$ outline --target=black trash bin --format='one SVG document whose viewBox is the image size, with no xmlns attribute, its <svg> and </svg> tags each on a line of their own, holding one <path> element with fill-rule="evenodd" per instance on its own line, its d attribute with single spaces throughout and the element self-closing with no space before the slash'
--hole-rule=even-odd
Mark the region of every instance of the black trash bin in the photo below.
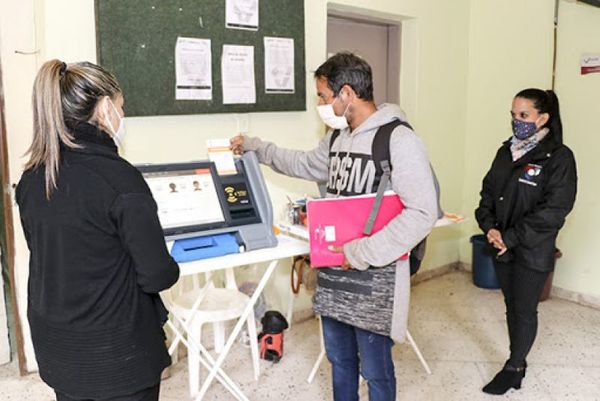
<svg viewBox="0 0 600 401">
<path fill-rule="evenodd" d="M 487 245 L 487 240 L 485 235 L 473 235 L 470 240 L 472 244 L 472 274 L 473 282 L 477 287 L 491 289 L 496 289 L 500 288 L 493 263 L 492 257 L 486 254 L 484 250 Z"/>
</svg>

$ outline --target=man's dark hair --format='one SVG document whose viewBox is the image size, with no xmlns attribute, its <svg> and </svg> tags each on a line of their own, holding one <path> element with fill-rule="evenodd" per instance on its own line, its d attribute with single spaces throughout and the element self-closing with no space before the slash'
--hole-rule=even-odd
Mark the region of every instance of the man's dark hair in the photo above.
<svg viewBox="0 0 600 401">
<path fill-rule="evenodd" d="M 360 99 L 367 101 L 373 101 L 373 89 L 372 72 L 371 68 L 367 62 L 361 58 L 350 52 L 341 52 L 334 55 L 328 59 L 315 71 L 314 76 L 318 79 L 322 77 L 326 78 L 328 83 L 329 88 L 333 91 L 336 97 L 344 85 L 349 85 L 356 93 Z"/>
</svg>

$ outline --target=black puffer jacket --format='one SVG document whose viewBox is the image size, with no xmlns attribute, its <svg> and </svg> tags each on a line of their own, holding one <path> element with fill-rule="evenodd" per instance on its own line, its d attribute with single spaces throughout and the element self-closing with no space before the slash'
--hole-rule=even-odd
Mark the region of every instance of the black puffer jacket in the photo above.
<svg viewBox="0 0 600 401">
<path fill-rule="evenodd" d="M 553 270 L 555 263 L 555 243 L 558 232 L 563 225 L 566 217 L 573 207 L 577 190 L 577 178 L 576 165 L 573 153 L 568 147 L 556 140 L 552 134 L 548 134 L 535 148 L 516 161 L 512 161 L 510 141 L 506 141 L 498 151 L 490 169 L 483 181 L 480 204 L 474 213 L 480 227 L 485 234 L 492 228 L 498 229 L 501 233 L 508 250 L 504 260 L 514 262 L 531 269 L 544 272 Z"/>
<path fill-rule="evenodd" d="M 108 135 L 92 125 L 82 124 L 74 133 L 76 143 L 83 147 L 76 149 L 62 148 L 58 184 L 50 200 L 46 199 L 43 167 L 25 172 L 17 188 L 17 196 L 24 232 L 31 255 L 28 289 L 28 316 L 35 353 L 42 379 L 55 389 L 76 398 L 89 399 L 104 399 L 130 394 L 157 384 L 162 370 L 171 363 L 165 347 L 162 325 L 167 313 L 157 293 L 169 287 L 178 279 L 179 268 L 167 251 L 152 195 L 139 171 L 117 154 L 117 149 Z"/>
</svg>

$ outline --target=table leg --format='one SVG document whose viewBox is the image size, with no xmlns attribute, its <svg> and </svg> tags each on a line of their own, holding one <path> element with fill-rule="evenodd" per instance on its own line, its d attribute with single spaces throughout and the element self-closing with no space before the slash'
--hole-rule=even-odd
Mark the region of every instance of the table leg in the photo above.
<svg viewBox="0 0 600 401">
<path fill-rule="evenodd" d="M 202 345 L 191 338 L 186 340 L 172 322 L 170 320 L 166 323 L 186 347 L 189 353 L 194 353 L 198 355 L 199 362 L 209 371 L 213 368 L 215 362 L 210 354 Z M 222 369 L 219 369 L 216 378 L 237 400 L 242 401 L 248 401 L 248 400 L 237 385 L 228 377 Z M 171 351 L 169 351 L 170 355 Z"/>
<path fill-rule="evenodd" d="M 196 396 L 196 401 L 202 400 L 209 386 L 216 376 L 218 371 L 223 363 L 235 340 L 239 334 L 249 315 L 254 312 L 254 306 L 272 274 L 279 260 L 275 260 L 270 262 L 265 272 L 262 277 L 242 314 L 239 318 L 235 326 L 226 343 L 224 348 L 203 384 L 197 397 Z"/>
</svg>

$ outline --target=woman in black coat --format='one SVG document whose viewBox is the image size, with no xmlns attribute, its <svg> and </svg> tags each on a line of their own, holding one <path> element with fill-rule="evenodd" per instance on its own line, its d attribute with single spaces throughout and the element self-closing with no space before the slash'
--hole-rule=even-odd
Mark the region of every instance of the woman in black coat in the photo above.
<svg viewBox="0 0 600 401">
<path fill-rule="evenodd" d="M 30 252 L 30 266 L 28 288 L 28 316 L 35 353 L 41 378 L 56 391 L 58 401 L 85 400 L 158 400 L 161 371 L 170 363 L 162 327 L 168 316 L 158 293 L 174 284 L 179 277 L 179 268 L 167 251 L 153 198 L 140 172 L 116 153 L 123 134 L 123 94 L 114 77 L 99 66 L 88 63 L 67 64 L 53 59 L 42 66 L 36 78 L 33 91 L 34 136 L 25 170 L 17 189 L 17 197 L 23 229 Z"/>
<path fill-rule="evenodd" d="M 510 344 L 510 357 L 500 372 L 483 389 L 484 393 L 503 394 L 511 388 L 519 389 L 527 367 L 526 358 L 534 342 L 537 330 L 537 308 L 540 296 L 549 273 L 554 270 L 557 235 L 574 204 L 577 187 L 576 163 L 572 151 L 562 143 L 562 126 L 556 94 L 551 90 L 527 89 L 518 93 L 513 101 L 511 113 L 513 136 L 500 147 L 489 171 L 483 181 L 480 204 L 475 212 L 476 218 L 493 249 L 495 270 L 504 296 Z"/>
</svg>

